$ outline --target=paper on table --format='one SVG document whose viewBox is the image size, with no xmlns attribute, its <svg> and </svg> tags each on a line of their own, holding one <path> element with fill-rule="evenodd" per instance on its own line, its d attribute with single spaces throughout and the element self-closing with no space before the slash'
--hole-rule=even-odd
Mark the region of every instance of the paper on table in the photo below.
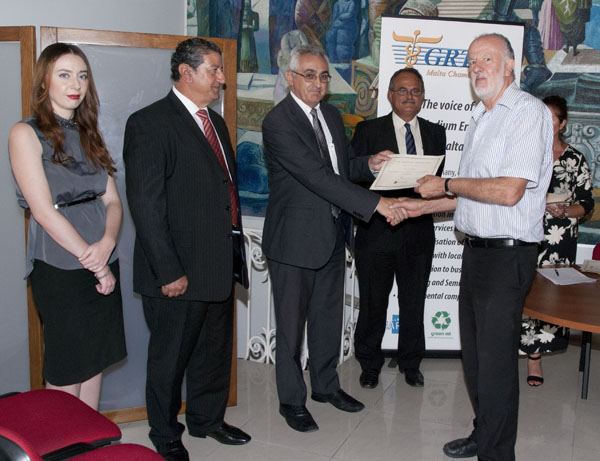
<svg viewBox="0 0 600 461">
<path fill-rule="evenodd" d="M 384 163 L 375 180 L 369 189 L 374 190 L 393 190 L 417 187 L 417 179 L 427 175 L 432 175 L 436 173 L 445 155 L 434 156 L 432 155 L 411 155 L 397 154 L 392 156 L 392 159 Z"/>
<path fill-rule="evenodd" d="M 592 283 L 597 281 L 582 274 L 582 273 L 571 267 L 564 267 L 562 268 L 538 268 L 537 271 L 543 276 L 557 285 L 569 285 L 583 283 Z"/>
<path fill-rule="evenodd" d="M 583 272 L 589 272 L 596 273 L 600 274 L 600 260 L 584 260 L 584 264 L 580 267 Z"/>
<path fill-rule="evenodd" d="M 568 193 L 547 193 L 546 198 L 546 204 L 561 203 L 566 203 L 570 202 L 570 194 Z"/>
</svg>

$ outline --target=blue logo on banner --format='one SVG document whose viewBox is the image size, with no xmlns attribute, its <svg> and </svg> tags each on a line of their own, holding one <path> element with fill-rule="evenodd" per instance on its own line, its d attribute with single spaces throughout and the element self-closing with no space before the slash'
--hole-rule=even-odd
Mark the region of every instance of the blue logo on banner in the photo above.
<svg viewBox="0 0 600 461">
<path fill-rule="evenodd" d="M 393 315 L 392 318 L 391 325 L 390 325 L 392 332 L 392 334 L 398 334 L 399 332 L 399 315 Z"/>
</svg>

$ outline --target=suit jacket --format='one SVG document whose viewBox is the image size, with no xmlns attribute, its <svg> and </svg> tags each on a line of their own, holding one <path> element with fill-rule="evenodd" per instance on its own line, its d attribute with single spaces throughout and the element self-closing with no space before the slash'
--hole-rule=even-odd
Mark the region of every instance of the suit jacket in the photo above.
<svg viewBox="0 0 600 461">
<path fill-rule="evenodd" d="M 332 136 L 338 160 L 339 176 L 326 166 L 320 154 L 315 134 L 309 119 L 292 97 L 290 94 L 268 113 L 263 122 L 262 129 L 270 191 L 264 226 L 263 251 L 267 257 L 282 263 L 312 269 L 320 268 L 330 259 L 336 240 L 336 226 L 331 215 L 331 203 L 360 219 L 368 220 L 375 211 L 379 200 L 378 195 L 353 184 L 347 179 L 368 181 L 374 179 L 367 164 L 368 158 L 355 158 L 346 136 L 340 114 L 334 106 L 321 102 L 320 107 Z"/>
<path fill-rule="evenodd" d="M 185 294 L 176 299 L 212 302 L 224 301 L 230 296 L 232 288 L 233 262 L 232 228 L 228 179 L 199 126 L 172 90 L 166 97 L 131 115 L 127 122 L 124 141 L 124 159 L 126 170 L 127 197 L 132 218 L 136 227 L 136 238 L 134 252 L 134 291 L 147 296 L 162 297 L 161 287 L 187 275 L 188 288 Z M 237 193 L 235 156 L 224 120 L 215 112 L 209 109 L 211 120 L 220 139 Z M 243 283 L 247 287 L 247 273 L 243 273 Z"/>
<path fill-rule="evenodd" d="M 360 122 L 356 127 L 352 142 L 353 149 L 357 156 L 369 156 L 387 149 L 398 154 L 398 144 L 395 133 L 392 116 L 392 111 L 388 115 L 374 119 Z M 432 123 L 417 116 L 423 145 L 424 155 L 445 155 L 446 137 L 445 129 L 441 125 Z M 367 232 L 371 234 L 384 232 L 395 233 L 405 226 L 418 222 L 432 222 L 431 214 L 422 217 L 409 219 L 394 227 L 391 226 L 377 214 L 369 223 L 359 223 L 357 234 L 357 240 Z M 381 195 L 389 197 L 420 197 L 412 188 L 393 191 L 380 191 Z M 439 177 L 443 170 L 444 164 L 444 160 L 436 173 Z M 370 182 L 360 184 L 367 188 L 372 184 Z"/>
</svg>

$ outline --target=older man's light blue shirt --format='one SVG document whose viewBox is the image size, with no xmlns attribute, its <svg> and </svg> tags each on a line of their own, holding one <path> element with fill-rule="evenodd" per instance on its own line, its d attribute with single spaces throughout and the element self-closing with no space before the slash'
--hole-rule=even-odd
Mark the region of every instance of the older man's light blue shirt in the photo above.
<svg viewBox="0 0 600 461">
<path fill-rule="evenodd" d="M 515 206 L 506 206 L 481 202 L 462 197 L 458 198 L 455 219 L 456 228 L 467 234 L 483 238 L 512 238 L 530 242 L 540 242 L 544 237 L 542 220 L 546 203 L 546 195 L 551 177 L 552 165 L 553 126 L 551 113 L 542 101 L 519 89 L 512 83 L 489 112 L 482 102 L 475 108 L 466 135 L 465 144 L 460 163 L 458 176 L 462 178 L 494 178 L 505 177 L 522 178 L 528 181 L 523 197 Z"/>
</svg>

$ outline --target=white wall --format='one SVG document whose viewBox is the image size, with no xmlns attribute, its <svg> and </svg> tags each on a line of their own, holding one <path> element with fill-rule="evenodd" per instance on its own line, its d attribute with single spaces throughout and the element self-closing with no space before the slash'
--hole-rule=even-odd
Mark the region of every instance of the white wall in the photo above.
<svg viewBox="0 0 600 461">
<path fill-rule="evenodd" d="M 1 257 L 0 284 L 0 394 L 10 391 L 20 391 L 29 389 L 28 356 L 28 339 L 26 309 L 26 285 L 23 279 L 25 255 L 22 212 L 17 209 L 14 193 L 14 184 L 7 156 L 7 135 L 11 125 L 20 118 L 20 113 L 11 120 L 9 116 L 0 118 L 0 153 L 3 157 L 0 162 L 0 184 L 2 188 L 2 199 L 0 205 L 4 222 L 0 221 L 0 253 Z M 0 26 L 36 25 L 37 51 L 39 56 L 39 26 L 47 26 L 181 35 L 185 33 L 186 7 L 184 0 L 0 0 Z M 13 76 L 3 72 L 0 76 L 0 86 L 4 88 L 11 87 Z M 20 101 L 15 101 L 13 105 L 17 108 L 13 113 L 19 113 Z M 18 55 L 12 62 L 18 73 Z"/>
<path fill-rule="evenodd" d="M 39 26 L 46 26 L 138 32 L 184 35 L 185 31 L 186 12 L 185 0 L 0 0 L 0 26 L 10 26 L 33 25 L 37 27 L 39 33 Z"/>
</svg>

